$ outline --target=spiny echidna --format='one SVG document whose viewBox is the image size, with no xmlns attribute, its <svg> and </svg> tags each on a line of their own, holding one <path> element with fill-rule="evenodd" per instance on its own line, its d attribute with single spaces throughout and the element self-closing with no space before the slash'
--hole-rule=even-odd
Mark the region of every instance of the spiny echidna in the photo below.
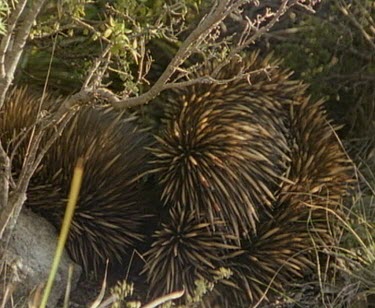
<svg viewBox="0 0 375 308">
<path fill-rule="evenodd" d="M 300 280 L 307 274 L 312 272 L 316 266 L 316 256 L 325 248 L 335 243 L 328 231 L 327 221 L 319 221 L 314 212 L 310 212 L 306 209 L 301 211 L 297 211 L 291 207 L 287 207 L 276 213 L 272 220 L 266 221 L 258 226 L 258 233 L 250 239 L 244 239 L 241 247 L 225 260 L 223 267 L 231 270 L 232 274 L 229 278 L 220 280 L 216 285 L 212 293 L 203 299 L 207 307 L 213 307 L 214 303 L 220 307 L 246 307 L 264 300 L 269 300 L 272 296 L 284 294 L 288 286 L 294 282 Z M 317 210 L 322 214 L 328 214 L 323 210 Z"/>
<path fill-rule="evenodd" d="M 68 125 L 62 134 L 46 154 L 31 180 L 28 191 L 26 205 L 49 220 L 59 229 L 64 213 L 73 169 L 78 158 L 84 158 L 84 175 L 78 203 L 75 211 L 67 243 L 67 247 L 71 257 L 87 271 L 92 270 L 97 272 L 106 261 L 120 261 L 133 246 L 143 239 L 144 228 L 149 216 L 144 196 L 140 196 L 140 184 L 136 177 L 144 170 L 147 154 L 144 148 L 148 143 L 149 138 L 145 132 L 138 131 L 133 123 L 121 119 L 116 113 L 102 111 L 87 107 L 83 107 Z M 22 135 L 31 131 L 24 128 L 30 128 L 36 119 L 40 98 L 25 89 L 14 89 L 8 98 L 0 116 L 0 138 L 11 154 Z M 13 161 L 13 170 L 16 176 L 19 173 L 27 147 L 28 138 L 24 138 L 22 143 L 17 147 Z M 41 110 L 52 108 L 56 101 L 48 96 Z"/>
<path fill-rule="evenodd" d="M 151 248 L 145 255 L 146 260 L 144 272 L 147 272 L 152 296 L 161 295 L 175 291 L 185 289 L 185 297 L 193 297 L 196 287 L 196 281 L 201 280 L 212 282 L 212 280 L 223 261 L 223 257 L 222 252 L 236 248 L 235 246 L 223 243 L 223 238 L 229 241 L 234 239 L 230 236 L 219 232 L 213 233 L 210 223 L 200 221 L 194 212 L 189 209 L 182 209 L 179 205 L 175 208 L 171 208 L 165 223 L 162 223 L 161 229 L 155 232 L 154 236 L 155 240 Z M 223 223 L 217 220 L 214 223 L 218 226 Z"/>
<path fill-rule="evenodd" d="M 181 207 L 194 211 L 211 223 L 218 217 L 226 223 L 228 229 L 214 228 L 221 232 L 234 231 L 240 238 L 241 247 L 234 251 L 218 251 L 225 261 L 220 265 L 228 268 L 233 272 L 232 276 L 217 283 L 212 294 L 205 299 L 206 303 L 220 303 L 219 307 L 245 307 L 281 291 L 295 278 L 301 277 L 314 266 L 316 251 L 334 244 L 334 217 L 340 214 L 340 201 L 347 191 L 351 178 L 350 164 L 338 141 L 326 115 L 321 101 L 313 102 L 305 96 L 305 86 L 298 82 L 288 80 L 290 73 L 277 67 L 278 62 L 268 56 L 262 60 L 255 52 L 243 62 L 234 61 L 223 67 L 215 78 L 229 80 L 226 84 L 201 84 L 188 87 L 180 91 L 180 96 L 168 104 L 165 131 L 156 137 L 157 143 L 151 150 L 154 156 L 152 172 L 157 174 L 163 191 L 162 199 L 172 207 Z M 176 264 L 164 264 L 156 260 L 167 253 L 159 238 L 147 255 L 153 258 L 152 269 L 147 264 L 149 280 L 154 281 L 154 275 L 170 277 L 171 267 L 176 268 Z M 175 277 L 167 279 L 181 281 L 184 274 L 174 270 Z M 179 263 L 179 255 L 174 250 L 169 258 Z M 191 258 L 192 267 L 197 267 L 203 261 Z M 165 226 L 157 235 L 168 234 L 170 227 Z M 214 71 L 214 66 L 203 73 Z M 185 285 L 185 289 L 193 287 Z M 262 69 L 269 67 L 267 72 Z"/>
<path fill-rule="evenodd" d="M 292 104 L 303 88 L 299 82 L 288 80 L 290 73 L 276 69 L 279 63 L 268 58 L 260 61 L 255 52 L 246 62 L 232 61 L 214 77 L 219 80 L 229 80 L 238 75 L 243 77 L 223 84 L 199 84 L 188 87 L 178 93 L 177 97 L 167 104 L 167 127 L 157 138 L 157 145 L 151 149 L 154 157 L 152 172 L 156 173 L 163 190 L 162 201 L 194 208 L 197 214 L 207 213 L 212 222 L 216 216 L 227 222 L 237 233 L 255 231 L 257 222 L 261 213 L 272 209 L 272 205 L 276 198 L 275 194 L 287 169 L 289 159 L 288 132 L 288 115 L 284 109 L 284 104 Z M 213 68 L 209 66 L 200 73 L 208 76 Z M 258 69 L 269 67 L 268 73 Z"/>
<path fill-rule="evenodd" d="M 274 209 L 272 219 L 265 219 L 258 224 L 257 234 L 243 240 L 242 247 L 234 257 L 227 258 L 225 266 L 230 268 L 234 274 L 227 280 L 223 280 L 219 283 L 213 295 L 208 297 L 209 307 L 215 302 L 221 307 L 234 307 L 233 302 L 239 307 L 247 306 L 253 303 L 269 298 L 269 294 L 282 293 L 291 281 L 302 277 L 307 271 L 313 269 L 316 263 L 316 257 L 323 251 L 330 251 L 336 243 L 334 236 L 337 225 L 336 215 L 340 215 L 340 201 L 347 191 L 351 181 L 351 166 L 345 154 L 340 146 L 326 117 L 322 105 L 322 101 L 312 102 L 304 98 L 300 103 L 290 107 L 291 129 L 291 164 L 276 203 L 278 207 Z"/>
</svg>

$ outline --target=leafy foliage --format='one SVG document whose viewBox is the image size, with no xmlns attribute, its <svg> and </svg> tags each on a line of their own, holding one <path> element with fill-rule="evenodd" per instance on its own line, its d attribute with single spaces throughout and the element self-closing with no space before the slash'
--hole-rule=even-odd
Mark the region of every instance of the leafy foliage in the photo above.
<svg viewBox="0 0 375 308">
<path fill-rule="evenodd" d="M 87 70 L 96 58 L 100 57 L 106 46 L 110 46 L 111 58 L 104 82 L 110 83 L 110 87 L 120 91 L 125 90 L 124 95 L 136 95 L 142 92 L 142 88 L 148 84 L 147 78 L 152 60 L 161 53 L 160 44 L 177 44 L 181 40 L 180 36 L 187 28 L 187 19 L 191 19 L 199 13 L 198 8 L 202 0 L 191 0 L 181 1 L 177 0 L 163 1 L 135 0 L 95 1 L 70 0 L 62 2 L 49 2 L 42 13 L 31 36 L 32 40 L 23 59 L 22 67 L 25 74 L 18 75 L 21 80 L 41 85 L 46 81 L 47 72 L 50 71 L 50 85 L 64 92 L 70 92 L 77 91 L 82 84 Z"/>
<path fill-rule="evenodd" d="M 9 11 L 9 8 L 7 2 L 3 1 L 5 0 L 0 0 L 0 35 L 4 35 L 6 32 L 6 27 L 4 19 Z"/>
</svg>

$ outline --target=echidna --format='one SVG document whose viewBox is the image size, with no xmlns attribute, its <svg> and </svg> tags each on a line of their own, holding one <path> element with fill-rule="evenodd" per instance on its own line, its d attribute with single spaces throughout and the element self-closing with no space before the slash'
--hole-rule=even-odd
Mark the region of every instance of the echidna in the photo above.
<svg viewBox="0 0 375 308">
<path fill-rule="evenodd" d="M 290 73 L 276 69 L 279 63 L 268 58 L 262 61 L 254 54 L 245 62 L 233 61 L 222 69 L 215 78 L 219 80 L 229 80 L 238 75 L 242 76 L 225 84 L 200 84 L 191 86 L 178 93 L 177 97 L 167 104 L 167 127 L 157 138 L 157 145 L 151 149 L 154 156 L 152 172 L 156 173 L 162 188 L 162 201 L 193 208 L 197 214 L 206 213 L 212 221 L 216 216 L 227 222 L 236 233 L 255 232 L 257 222 L 261 213 L 272 210 L 275 194 L 287 169 L 290 158 L 288 142 L 288 115 L 285 111 L 285 105 L 292 104 L 301 93 L 303 88 L 299 82 L 288 80 Z M 207 76 L 214 68 L 208 67 L 200 73 Z M 258 70 L 270 66 L 268 72 Z"/>
<path fill-rule="evenodd" d="M 199 220 L 192 210 L 178 206 L 175 208 L 171 208 L 165 223 L 161 223 L 161 228 L 154 233 L 154 241 L 150 249 L 145 255 L 146 262 L 144 272 L 148 273 L 148 279 L 152 296 L 161 295 L 175 291 L 185 289 L 185 297 L 193 297 L 197 288 L 196 282 L 200 280 L 212 283 L 219 269 L 223 264 L 223 252 L 235 249 L 236 246 L 224 243 L 223 238 L 229 242 L 233 240 L 233 237 L 219 232 L 214 233 L 210 223 Z M 223 222 L 215 220 L 215 224 L 218 228 Z"/>
<path fill-rule="evenodd" d="M 219 218 L 226 223 L 227 229 L 215 228 L 221 232 L 234 231 L 241 245 L 235 252 L 222 251 L 217 254 L 225 256 L 224 266 L 232 270 L 233 276 L 218 282 L 208 302 L 220 303 L 219 307 L 244 307 L 263 299 L 267 299 L 271 293 L 280 292 L 294 279 L 302 276 L 314 266 L 315 251 L 334 244 L 334 217 L 340 214 L 340 200 L 346 192 L 351 178 L 350 163 L 345 155 L 325 114 L 322 101 L 312 102 L 305 94 L 306 86 L 297 81 L 289 80 L 290 72 L 278 68 L 279 63 L 269 56 L 262 60 L 254 53 L 243 61 L 234 61 L 223 67 L 214 78 L 229 81 L 223 84 L 198 84 L 181 90 L 178 97 L 168 103 L 165 129 L 156 139 L 158 143 L 150 150 L 154 156 L 152 172 L 156 173 L 163 191 L 162 200 L 171 207 L 181 207 L 195 212 L 212 224 L 215 219 Z M 177 277 L 169 278 L 172 265 L 156 261 L 166 249 L 158 240 L 148 255 L 153 254 L 153 268 L 147 267 L 150 282 L 156 279 L 152 275 L 182 281 L 184 273 L 173 271 Z M 208 74 L 216 68 L 213 64 L 201 72 Z M 203 262 L 191 258 L 192 267 L 196 267 Z M 166 226 L 157 234 L 166 234 L 171 228 Z M 178 251 L 173 263 L 179 261 Z M 191 288 L 190 283 L 185 289 Z"/>
<path fill-rule="evenodd" d="M 326 221 L 320 219 L 324 214 L 333 217 L 324 210 L 310 211 L 306 209 L 299 211 L 291 207 L 286 207 L 276 213 L 272 220 L 265 221 L 258 226 L 258 233 L 249 239 L 244 239 L 240 248 L 233 252 L 225 261 L 222 267 L 230 269 L 232 274 L 229 278 L 218 281 L 212 293 L 203 299 L 207 307 L 212 307 L 215 303 L 219 307 L 249 307 L 264 300 L 270 300 L 275 296 L 285 294 L 289 286 L 295 282 L 302 280 L 306 274 L 315 272 L 317 256 L 328 247 L 327 252 L 334 243 L 332 235 L 328 232 L 329 226 Z M 319 262 L 322 267 L 326 266 L 322 258 Z"/>
<path fill-rule="evenodd" d="M 102 111 L 87 107 L 83 107 L 68 125 L 62 134 L 46 154 L 31 181 L 28 189 L 26 205 L 49 220 L 59 229 L 65 209 L 73 169 L 78 158 L 84 158 L 84 175 L 78 203 L 74 215 L 67 243 L 67 247 L 71 257 L 88 271 L 93 269 L 96 273 L 107 260 L 119 262 L 142 239 L 146 222 L 149 216 L 145 195 L 140 196 L 141 183 L 137 179 L 138 175 L 143 172 L 147 159 L 147 152 L 143 149 L 148 143 L 149 138 L 145 132 L 139 131 L 131 121 L 121 119 L 115 113 Z M 15 149 L 15 155 L 13 161 L 13 170 L 16 176 L 20 170 L 27 147 L 28 138 L 23 138 L 26 133 L 29 138 L 30 126 L 36 121 L 40 98 L 25 89 L 14 89 L 8 98 L 0 115 L 0 138 L 10 153 Z M 47 111 L 58 103 L 51 97 L 47 98 L 41 109 Z M 16 149 L 15 147 L 20 140 L 24 140 Z"/>
<path fill-rule="evenodd" d="M 228 258 L 225 265 L 231 269 L 233 274 L 228 280 L 224 280 L 219 283 L 213 295 L 208 297 L 209 307 L 215 302 L 221 307 L 243 307 L 269 298 L 269 294 L 277 294 L 283 292 L 290 282 L 294 281 L 316 266 L 316 257 L 324 251 L 329 251 L 336 245 L 335 234 L 337 227 L 337 216 L 341 215 L 341 200 L 350 187 L 351 179 L 351 165 L 334 135 L 334 131 L 327 120 L 322 105 L 323 101 L 313 102 L 303 98 L 297 105 L 290 106 L 291 162 L 286 179 L 282 185 L 276 204 L 278 205 L 273 212 L 272 219 L 265 219 L 258 224 L 257 234 L 243 240 L 242 247 L 234 257 Z"/>
</svg>

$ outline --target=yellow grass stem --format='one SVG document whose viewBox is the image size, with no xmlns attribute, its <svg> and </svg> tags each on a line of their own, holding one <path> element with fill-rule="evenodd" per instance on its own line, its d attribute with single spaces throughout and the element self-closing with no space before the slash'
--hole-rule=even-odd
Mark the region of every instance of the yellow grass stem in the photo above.
<svg viewBox="0 0 375 308">
<path fill-rule="evenodd" d="M 68 202 L 58 242 L 57 247 L 51 269 L 40 306 L 40 308 L 45 308 L 47 304 L 48 299 L 52 289 L 53 284 L 64 248 L 73 216 L 75 207 L 78 199 L 81 184 L 83 176 L 83 159 L 79 158 L 75 167 L 72 181 L 70 190 Z"/>
</svg>

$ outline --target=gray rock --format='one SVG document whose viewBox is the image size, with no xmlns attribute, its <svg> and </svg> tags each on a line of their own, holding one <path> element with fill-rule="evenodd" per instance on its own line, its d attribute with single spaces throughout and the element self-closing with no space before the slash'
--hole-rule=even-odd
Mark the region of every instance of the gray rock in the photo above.
<svg viewBox="0 0 375 308">
<path fill-rule="evenodd" d="M 9 243 L 5 244 L 0 259 L 5 266 L 0 271 L 1 276 L 5 276 L 6 280 L 6 285 L 12 289 L 12 299 L 14 304 L 18 304 L 17 307 L 22 307 L 27 306 L 27 301 L 36 297 L 30 294 L 40 291 L 47 281 L 51 266 L 54 257 L 58 236 L 54 227 L 43 218 L 28 210 L 23 209 L 17 221 L 17 224 L 10 237 Z M 56 275 L 53 288 L 48 303 L 48 307 L 57 307 L 57 302 L 64 294 L 66 289 L 68 278 L 68 269 L 70 264 L 74 264 L 71 285 L 71 289 L 75 289 L 81 273 L 81 267 L 73 263 L 66 252 L 64 252 L 61 259 L 58 271 Z M 1 287 L 0 293 L 6 292 L 7 288 Z M 6 294 L 0 295 L 0 299 Z"/>
</svg>

